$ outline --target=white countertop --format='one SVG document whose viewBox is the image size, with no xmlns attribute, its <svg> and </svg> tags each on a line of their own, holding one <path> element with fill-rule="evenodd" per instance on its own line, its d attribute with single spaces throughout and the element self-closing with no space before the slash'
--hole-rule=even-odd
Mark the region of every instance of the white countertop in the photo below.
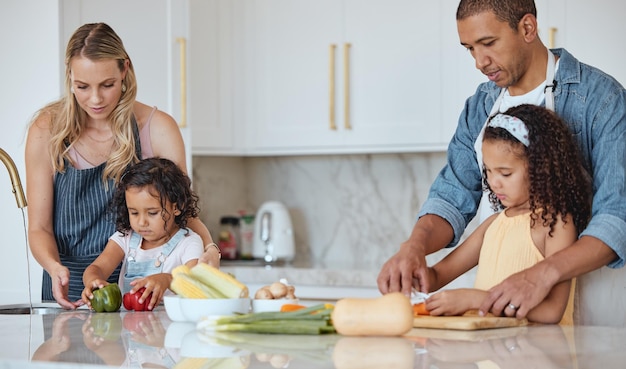
<svg viewBox="0 0 626 369">
<path fill-rule="evenodd" d="M 152 312 L 90 313 L 86 310 L 45 315 L 0 315 L 0 369 L 110 368 L 147 366 L 168 368 L 203 367 L 237 368 L 266 369 L 281 367 L 298 368 L 338 369 L 367 367 L 396 369 L 469 367 L 478 368 L 600 368 L 604 369 L 623 368 L 626 361 L 626 328 L 585 326 L 563 327 L 556 325 L 542 325 L 474 331 L 461 331 L 437 329 L 414 329 L 403 337 L 350 337 L 337 335 L 308 336 L 231 334 L 229 344 L 199 335 L 193 323 L 172 323 L 162 309 Z M 104 339 L 96 339 L 95 334 L 99 332 Z"/>
</svg>

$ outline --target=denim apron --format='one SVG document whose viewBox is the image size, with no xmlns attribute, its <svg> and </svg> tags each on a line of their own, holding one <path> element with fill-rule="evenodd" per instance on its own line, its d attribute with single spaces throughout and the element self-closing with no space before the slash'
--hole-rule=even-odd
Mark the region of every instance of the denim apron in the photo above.
<svg viewBox="0 0 626 369">
<path fill-rule="evenodd" d="M 554 89 L 556 88 L 555 75 L 556 65 L 555 58 L 551 51 L 548 48 L 548 61 L 546 71 L 546 85 L 544 89 L 545 93 L 545 107 L 551 111 L 555 111 L 554 102 Z M 477 158 L 477 164 L 482 174 L 483 169 L 482 150 L 482 144 L 485 128 L 490 118 L 501 112 L 501 106 L 507 89 L 503 88 L 493 106 L 488 117 L 483 126 L 475 142 L 474 146 Z M 494 213 L 488 198 L 488 191 L 483 191 L 478 211 L 479 219 L 480 223 L 481 223 Z"/>
<path fill-rule="evenodd" d="M 54 179 L 54 219 L 53 223 L 55 236 L 61 264 L 70 270 L 68 300 L 73 301 L 80 300 L 83 287 L 82 276 L 84 271 L 101 253 L 104 249 L 110 236 L 116 231 L 114 218 L 110 204 L 115 187 L 114 180 L 108 179 L 108 188 L 103 184 L 102 175 L 106 162 L 94 168 L 80 169 L 74 168 L 69 161 L 65 160 L 65 173 L 56 172 Z M 49 273 L 44 270 L 42 284 L 42 301 L 55 301 L 52 291 L 52 282 Z M 133 116 L 132 123 L 137 158 L 141 158 L 141 150 L 138 126 Z M 121 266 L 121 262 L 108 279 L 108 283 L 117 283 Z"/>
<path fill-rule="evenodd" d="M 141 246 L 142 237 L 138 233 L 134 232 L 131 235 L 129 243 L 129 248 L 124 269 L 124 285 L 122 290 L 122 294 L 129 292 L 133 288 L 129 283 L 135 279 L 159 273 L 162 273 L 164 263 L 167 258 L 186 234 L 186 229 L 179 229 L 175 235 L 163 246 L 161 251 L 156 260 L 151 260 L 137 261 L 135 258 L 137 251 Z"/>
</svg>

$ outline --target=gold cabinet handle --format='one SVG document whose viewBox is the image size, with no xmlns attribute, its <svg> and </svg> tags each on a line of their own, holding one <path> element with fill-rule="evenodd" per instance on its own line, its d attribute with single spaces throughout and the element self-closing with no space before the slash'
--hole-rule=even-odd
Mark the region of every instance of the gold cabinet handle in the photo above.
<svg viewBox="0 0 626 369">
<path fill-rule="evenodd" d="M 187 124 L 187 114 L 186 107 L 187 109 L 186 82 L 186 38 L 177 38 L 180 48 L 180 89 L 181 109 L 181 113 L 179 127 L 182 128 L 186 128 Z"/>
<path fill-rule="evenodd" d="M 332 130 L 336 130 L 337 128 L 335 121 L 335 57 L 336 45 L 332 43 L 329 47 L 329 128 Z"/>
<path fill-rule="evenodd" d="M 557 28 L 553 27 L 550 27 L 549 29 L 549 33 L 548 40 L 549 38 L 548 45 L 549 43 L 549 48 L 552 49 L 555 47 L 555 35 L 557 31 Z"/>
<path fill-rule="evenodd" d="M 344 76 L 344 128 L 348 130 L 352 129 L 350 121 L 350 66 L 349 53 L 351 45 L 350 43 L 345 43 L 343 53 L 344 66 L 343 70 Z"/>
</svg>

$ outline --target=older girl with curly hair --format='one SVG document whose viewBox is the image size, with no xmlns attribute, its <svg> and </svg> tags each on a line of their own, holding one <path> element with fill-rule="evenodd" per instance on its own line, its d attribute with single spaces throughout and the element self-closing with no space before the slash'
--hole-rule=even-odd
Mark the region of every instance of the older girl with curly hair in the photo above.
<svg viewBox="0 0 626 369">
<path fill-rule="evenodd" d="M 573 243 L 589 221 L 591 210 L 591 195 L 590 178 L 582 166 L 580 156 L 570 131 L 561 119 L 554 113 L 542 107 L 531 105 L 520 105 L 490 118 L 485 128 L 482 147 L 484 184 L 488 191 L 491 205 L 498 213 L 488 218 L 456 249 L 440 262 L 428 269 L 431 286 L 436 290 L 441 288 L 463 273 L 478 265 L 474 289 L 458 289 L 441 291 L 430 296 L 426 301 L 426 307 L 432 315 L 459 315 L 479 308 L 489 289 L 510 275 L 529 267 Z M 573 324 L 573 293 L 575 280 L 567 280 L 556 285 L 542 302 L 528 313 L 527 318 L 533 322 Z M 512 301 L 505 309 L 514 312 L 518 306 Z"/>
</svg>

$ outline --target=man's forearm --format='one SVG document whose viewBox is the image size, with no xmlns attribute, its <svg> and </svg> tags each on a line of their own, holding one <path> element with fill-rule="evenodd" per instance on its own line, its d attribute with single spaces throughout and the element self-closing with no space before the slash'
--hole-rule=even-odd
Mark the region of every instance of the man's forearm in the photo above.
<svg viewBox="0 0 626 369">
<path fill-rule="evenodd" d="M 597 269 L 608 264 L 616 258 L 617 254 L 609 247 L 597 238 L 590 236 L 583 236 L 572 245 L 552 255 L 537 265 L 542 267 L 545 277 L 550 281 L 552 285 L 564 281 L 577 277 Z"/>
<path fill-rule="evenodd" d="M 453 228 L 446 220 L 439 216 L 431 214 L 427 214 L 419 218 L 413 229 L 409 239 L 403 245 L 411 247 L 415 245 L 422 245 L 424 248 L 425 255 L 427 255 L 440 250 L 447 245 L 453 240 L 454 234 Z"/>
</svg>

